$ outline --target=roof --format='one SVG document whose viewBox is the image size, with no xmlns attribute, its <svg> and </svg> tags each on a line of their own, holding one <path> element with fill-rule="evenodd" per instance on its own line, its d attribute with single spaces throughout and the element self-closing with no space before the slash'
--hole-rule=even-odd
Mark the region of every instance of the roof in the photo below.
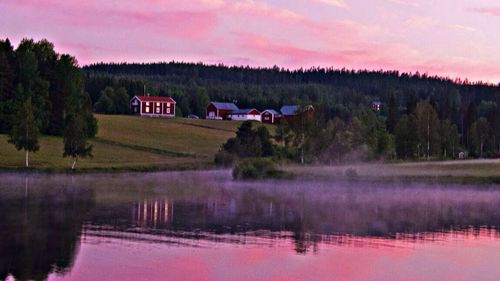
<svg viewBox="0 0 500 281">
<path fill-rule="evenodd" d="M 280 115 L 280 113 L 273 109 L 267 109 L 263 111 L 263 113 L 266 112 L 268 112 L 274 115 Z"/>
<path fill-rule="evenodd" d="M 141 101 L 144 102 L 165 102 L 176 103 L 174 99 L 170 97 L 162 96 L 140 96 L 138 95 L 134 97 L 137 98 Z"/>
<path fill-rule="evenodd" d="M 228 110 L 238 110 L 239 108 L 233 103 L 215 102 L 211 102 L 217 109 Z"/>
<path fill-rule="evenodd" d="M 283 115 L 296 115 L 299 108 L 299 106 L 297 105 L 283 105 L 280 110 Z"/>
<path fill-rule="evenodd" d="M 258 112 L 259 111 L 253 108 L 249 108 L 251 109 L 243 109 L 233 110 L 231 113 L 230 111 L 231 116 L 233 114 L 248 114 L 252 111 L 255 110 Z"/>
</svg>

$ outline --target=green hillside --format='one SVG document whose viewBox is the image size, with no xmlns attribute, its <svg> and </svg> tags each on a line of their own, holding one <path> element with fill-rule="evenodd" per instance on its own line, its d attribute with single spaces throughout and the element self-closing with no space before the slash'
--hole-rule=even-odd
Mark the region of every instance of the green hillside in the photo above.
<svg viewBox="0 0 500 281">
<path fill-rule="evenodd" d="M 232 136 L 241 122 L 231 121 L 198 120 L 181 118 L 169 119 L 143 118 L 136 116 L 112 115 L 95 115 L 98 120 L 99 130 L 96 138 L 90 142 L 94 145 L 94 158 L 79 160 L 76 168 L 88 170 L 120 170 L 124 169 L 137 170 L 170 169 L 183 169 L 203 167 L 211 167 L 213 160 L 213 155 L 226 140 Z M 60 170 L 69 167 L 70 160 L 62 157 L 63 145 L 61 137 L 43 136 L 39 139 L 41 148 L 38 152 L 31 154 L 30 165 L 35 168 Z M 0 135 L 0 168 L 14 169 L 22 167 L 24 159 L 24 152 L 15 150 L 14 146 L 7 143 L 7 135 Z"/>
</svg>

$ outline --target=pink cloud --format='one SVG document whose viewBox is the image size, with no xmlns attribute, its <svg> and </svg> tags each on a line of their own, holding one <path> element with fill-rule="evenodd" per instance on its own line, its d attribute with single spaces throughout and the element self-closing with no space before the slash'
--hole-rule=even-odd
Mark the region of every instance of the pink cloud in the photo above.
<svg viewBox="0 0 500 281">
<path fill-rule="evenodd" d="M 13 1 L 0 1 L 0 10 L 5 11 L 0 18 L 0 36 L 18 40 L 23 37 L 46 38 L 54 42 L 59 51 L 73 53 L 82 64 L 103 61 L 125 61 L 144 62 L 176 60 L 258 66 L 271 66 L 276 65 L 293 68 L 317 66 L 395 70 L 455 76 L 477 80 L 500 81 L 500 56 L 494 46 L 500 44 L 500 39 L 492 23 L 478 19 L 478 12 L 499 16 L 500 8 L 476 8 L 472 14 L 466 0 L 458 0 L 453 2 L 457 15 L 451 12 L 449 17 L 437 16 L 450 6 L 451 0 L 435 3 L 420 2 L 417 6 L 406 0 L 386 0 L 376 4 L 364 1 L 300 0 L 289 2 L 274 0 L 193 0 L 189 1 L 157 0 L 134 1 L 126 0 L 77 0 L 73 1 L 55 0 L 17 0 Z M 401 9 L 394 9 L 397 4 Z"/>
<path fill-rule="evenodd" d="M 490 7 L 488 8 L 475 8 L 469 9 L 472 11 L 485 14 L 489 14 L 498 17 L 500 17 L 500 7 Z"/>
</svg>

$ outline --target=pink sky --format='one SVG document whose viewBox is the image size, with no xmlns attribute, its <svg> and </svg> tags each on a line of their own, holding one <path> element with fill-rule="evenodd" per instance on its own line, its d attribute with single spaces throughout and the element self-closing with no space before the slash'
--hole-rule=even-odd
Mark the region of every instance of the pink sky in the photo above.
<svg viewBox="0 0 500 281">
<path fill-rule="evenodd" d="M 150 0 L 138 1 L 116 0 L 1 0 L 0 5 L 0 38 L 9 37 L 16 45 L 22 37 L 39 39 L 46 38 L 55 43 L 58 51 L 75 55 L 81 65 L 97 62 L 132 62 L 181 61 L 212 63 L 223 63 L 229 65 L 271 66 L 275 65 L 291 68 L 318 66 L 355 69 L 378 69 L 425 73 L 500 83 L 500 32 L 500 3 L 492 0 L 422 0 L 418 1 L 402 0 L 223 0 Z"/>
</svg>

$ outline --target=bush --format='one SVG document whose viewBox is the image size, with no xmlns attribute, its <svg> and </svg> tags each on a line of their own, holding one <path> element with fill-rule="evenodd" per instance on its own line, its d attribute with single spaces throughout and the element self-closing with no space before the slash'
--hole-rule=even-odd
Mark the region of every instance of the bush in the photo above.
<svg viewBox="0 0 500 281">
<path fill-rule="evenodd" d="M 349 168 L 345 170 L 344 174 L 347 178 L 352 179 L 356 179 L 358 176 L 357 170 L 354 168 Z"/>
<path fill-rule="evenodd" d="M 233 170 L 232 174 L 234 179 L 244 179 L 242 180 L 251 179 L 281 178 L 284 174 L 284 172 L 277 169 L 275 163 L 271 159 L 267 158 L 247 158 L 236 165 Z"/>
<path fill-rule="evenodd" d="M 236 161 L 238 157 L 224 150 L 220 150 L 222 151 L 217 152 L 214 158 L 214 161 L 217 166 L 228 167 L 232 166 Z"/>
</svg>

